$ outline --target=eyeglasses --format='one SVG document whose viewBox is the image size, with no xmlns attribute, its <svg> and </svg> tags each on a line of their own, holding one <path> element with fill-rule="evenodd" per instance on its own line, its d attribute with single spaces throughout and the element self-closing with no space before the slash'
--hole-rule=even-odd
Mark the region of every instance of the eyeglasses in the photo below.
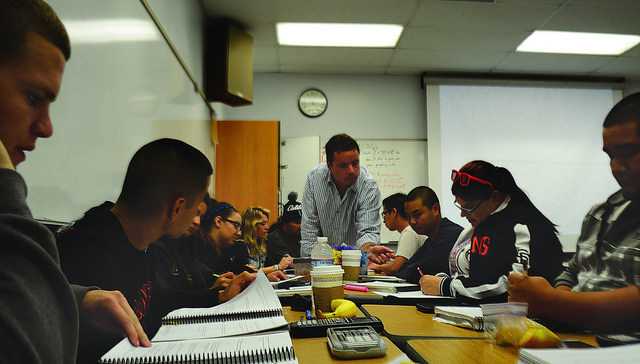
<svg viewBox="0 0 640 364">
<path fill-rule="evenodd" d="M 452 170 L 451 175 L 451 181 L 456 182 L 461 186 L 466 187 L 473 181 L 487 186 L 491 188 L 491 189 L 495 189 L 494 185 L 490 181 L 480 178 L 474 176 L 464 172 L 460 172 L 456 170 Z"/>
<path fill-rule="evenodd" d="M 479 206 L 486 200 L 480 200 L 475 206 L 471 208 L 465 207 L 456 201 L 454 201 L 454 205 L 464 213 L 466 214 L 470 214 L 472 213 L 479 208 Z"/>
<path fill-rule="evenodd" d="M 233 225 L 236 230 L 240 230 L 241 228 L 241 223 L 240 223 L 236 221 L 231 220 L 227 218 L 223 218 L 225 221 Z"/>
</svg>

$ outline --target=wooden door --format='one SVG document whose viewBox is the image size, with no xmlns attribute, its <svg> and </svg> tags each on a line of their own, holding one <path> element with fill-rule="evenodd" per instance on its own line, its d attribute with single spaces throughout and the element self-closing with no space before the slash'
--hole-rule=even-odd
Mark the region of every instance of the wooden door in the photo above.
<svg viewBox="0 0 640 364">
<path fill-rule="evenodd" d="M 271 211 L 270 222 L 274 222 L 278 217 L 279 165 L 279 121 L 218 121 L 217 126 L 219 143 L 216 148 L 215 199 L 233 204 L 241 212 L 249 206 L 263 206 Z"/>
</svg>

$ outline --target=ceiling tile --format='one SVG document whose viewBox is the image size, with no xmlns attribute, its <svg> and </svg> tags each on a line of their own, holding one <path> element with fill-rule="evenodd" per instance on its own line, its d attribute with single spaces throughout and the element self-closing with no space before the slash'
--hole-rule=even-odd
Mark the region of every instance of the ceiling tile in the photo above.
<svg viewBox="0 0 640 364">
<path fill-rule="evenodd" d="M 640 13 L 640 8 L 611 7 L 591 6 L 581 6 L 571 3 L 557 12 L 550 20 L 541 27 L 541 29 L 550 30 L 613 33 L 636 34 L 640 34 L 640 21 L 638 20 Z M 608 3 L 616 1 L 602 1 Z"/>
<path fill-rule="evenodd" d="M 277 11 L 277 21 L 311 22 L 354 22 L 407 24 L 418 6 L 419 0 L 404 0 L 398 1 L 380 0 L 276 0 Z"/>
<path fill-rule="evenodd" d="M 247 28 L 248 32 L 253 36 L 254 40 L 254 45 L 259 46 L 277 46 L 277 37 L 275 27 L 275 23 L 260 23 L 254 25 Z"/>
<path fill-rule="evenodd" d="M 418 67 L 389 67 L 386 72 L 386 74 L 393 75 L 418 75 L 422 74 L 425 70 L 424 68 Z"/>
<path fill-rule="evenodd" d="M 490 3 L 456 2 L 436 0 L 424 0 L 409 26 L 431 26 L 450 31 L 475 31 L 501 33 L 516 33 L 532 31 L 546 20 L 557 9 L 557 5 L 532 1 L 527 2 Z"/>
<path fill-rule="evenodd" d="M 615 60 L 607 64 L 595 72 L 598 74 L 616 76 L 620 76 L 632 78 L 640 78 L 640 57 L 617 57 Z"/>
<path fill-rule="evenodd" d="M 289 65 L 283 64 L 280 68 L 282 72 L 301 73 L 339 74 L 383 74 L 385 71 L 385 67 L 371 66 L 350 66 L 328 65 L 315 65 L 311 64 L 299 65 Z"/>
<path fill-rule="evenodd" d="M 487 72 L 497 64 L 507 54 L 502 52 L 494 52 L 468 51 L 460 49 L 458 50 L 442 50 L 434 51 L 412 50 L 397 50 L 392 59 L 390 66 L 391 68 L 400 67 L 417 67 L 427 69 L 436 69 L 440 70 L 447 69 L 454 71 L 465 70 L 475 72 Z"/>
<path fill-rule="evenodd" d="M 496 71 L 516 72 L 550 73 L 579 74 L 591 73 L 615 59 L 615 57 L 605 56 L 587 56 L 575 55 L 553 54 L 527 53 L 513 53 L 506 57 L 496 69 Z"/>
<path fill-rule="evenodd" d="M 272 65 L 277 66 L 279 63 L 278 55 L 278 51 L 276 47 L 254 47 L 253 61 L 254 67 L 257 65 Z"/>
<path fill-rule="evenodd" d="M 398 48 L 403 49 L 477 49 L 493 51 L 511 52 L 515 50 L 520 43 L 530 34 L 529 32 L 513 33 L 496 33 L 445 31 L 437 28 L 427 27 L 409 27 L 405 31 L 400 40 Z"/>
<path fill-rule="evenodd" d="M 203 0 L 204 9 L 208 16 L 213 17 L 226 17 L 234 20 L 246 25 L 251 25 L 259 23 L 267 23 L 274 22 L 276 17 L 276 0 L 261 0 L 257 1 L 247 0 Z"/>
<path fill-rule="evenodd" d="M 378 66 L 383 67 L 388 66 L 393 50 L 388 49 L 350 48 L 316 47 L 279 47 L 280 64 L 285 65 L 303 65 L 307 64 L 320 65 L 334 65 L 343 66 L 347 65 L 358 66 Z"/>
</svg>

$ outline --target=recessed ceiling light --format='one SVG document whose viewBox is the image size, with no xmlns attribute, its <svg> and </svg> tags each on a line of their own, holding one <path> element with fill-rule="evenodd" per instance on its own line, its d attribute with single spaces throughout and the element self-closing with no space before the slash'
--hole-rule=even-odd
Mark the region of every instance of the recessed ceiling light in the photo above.
<svg viewBox="0 0 640 364">
<path fill-rule="evenodd" d="M 640 43 L 640 36 L 636 35 L 614 34 L 558 31 L 544 31 L 536 30 L 518 46 L 517 51 L 522 52 L 556 53 L 573 54 L 606 55 L 620 55 Z"/>
<path fill-rule="evenodd" d="M 147 20 L 133 19 L 97 19 L 95 20 L 69 20 L 63 21 L 68 32 L 71 42 L 76 44 L 85 43 L 131 42 L 136 41 L 152 41 L 159 40 L 159 34 L 153 23 Z"/>
<path fill-rule="evenodd" d="M 395 47 L 403 30 L 403 26 L 391 24 L 363 24 L 341 23 L 277 23 L 276 26 L 278 41 L 279 45 L 292 46 L 344 47 L 361 47 L 384 48 L 391 48 Z"/>
</svg>

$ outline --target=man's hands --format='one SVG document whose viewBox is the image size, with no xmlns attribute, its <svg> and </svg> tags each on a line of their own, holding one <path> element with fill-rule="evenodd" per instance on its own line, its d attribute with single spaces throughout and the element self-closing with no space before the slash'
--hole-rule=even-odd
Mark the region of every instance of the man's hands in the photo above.
<svg viewBox="0 0 640 364">
<path fill-rule="evenodd" d="M 0 168 L 9 169 L 14 170 L 15 168 L 7 151 L 1 139 L 0 141 Z"/>
<path fill-rule="evenodd" d="M 80 312 L 87 318 L 92 321 L 95 325 L 113 332 L 124 332 L 133 346 L 140 346 L 149 347 L 151 344 L 138 319 L 121 292 L 117 291 L 91 290 L 86 293 L 80 305 Z"/>
<path fill-rule="evenodd" d="M 214 283 L 209 289 L 212 290 L 219 290 L 227 288 L 235 277 L 235 274 L 232 272 L 226 272 L 218 277 Z"/>
<path fill-rule="evenodd" d="M 545 278 L 536 276 L 529 276 L 516 272 L 511 272 L 509 275 L 509 287 L 508 291 L 509 295 L 509 302 L 524 302 L 528 303 L 528 308 L 529 312 L 535 315 L 548 308 L 546 307 L 551 300 L 550 299 L 553 295 L 555 290 Z"/>
<path fill-rule="evenodd" d="M 441 281 L 445 278 L 436 276 L 428 275 L 423 275 L 420 279 L 419 283 L 422 291 L 425 295 L 434 295 L 439 296 L 441 295 L 440 288 Z"/>
<path fill-rule="evenodd" d="M 218 293 L 218 297 L 220 302 L 225 302 L 236 296 L 238 294 L 252 282 L 257 278 L 255 273 L 242 272 L 242 273 L 238 275 L 233 278 L 228 286 L 223 290 Z"/>
<path fill-rule="evenodd" d="M 381 245 L 370 245 L 366 251 L 368 252 L 368 259 L 372 262 L 378 264 L 383 264 L 395 257 L 395 252 L 391 249 Z"/>
<path fill-rule="evenodd" d="M 269 281 L 274 282 L 276 282 L 287 279 L 288 278 L 286 274 L 284 272 L 280 271 L 275 271 L 266 275 Z"/>
</svg>

